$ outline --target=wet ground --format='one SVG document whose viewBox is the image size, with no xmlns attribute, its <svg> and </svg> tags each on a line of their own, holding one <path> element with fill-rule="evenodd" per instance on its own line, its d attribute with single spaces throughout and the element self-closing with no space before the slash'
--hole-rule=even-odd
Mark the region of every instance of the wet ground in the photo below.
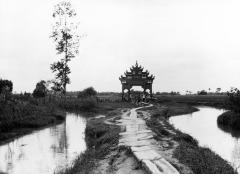
<svg viewBox="0 0 240 174">
<path fill-rule="evenodd" d="M 179 172 L 162 156 L 160 152 L 161 150 L 161 145 L 154 138 L 154 133 L 150 130 L 146 124 L 144 119 L 137 113 L 137 110 L 142 108 L 144 107 L 138 107 L 140 108 L 136 108 L 129 110 L 131 111 L 126 112 L 122 115 L 121 119 L 117 120 L 117 124 L 121 126 L 123 131 L 123 132 L 120 133 L 119 146 L 124 146 L 130 148 L 132 152 L 135 157 L 141 164 L 144 168 L 144 169 L 150 173 L 159 174 L 165 173 L 166 174 L 178 174 Z M 146 107 L 150 107 L 152 106 L 148 106 Z M 145 117 L 148 115 L 144 115 Z"/>
</svg>

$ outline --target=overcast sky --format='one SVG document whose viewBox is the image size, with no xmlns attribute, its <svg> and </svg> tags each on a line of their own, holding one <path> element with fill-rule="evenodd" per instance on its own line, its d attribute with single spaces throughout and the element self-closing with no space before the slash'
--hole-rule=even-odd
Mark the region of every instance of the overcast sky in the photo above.
<svg viewBox="0 0 240 174">
<path fill-rule="evenodd" d="M 232 86 L 240 88 L 240 0 L 100 0 L 71 0 L 72 4 L 76 11 L 78 20 L 80 24 L 80 34 L 87 35 L 80 40 L 80 54 L 70 62 L 71 72 L 71 84 L 67 86 L 69 91 L 80 90 L 91 85 L 99 91 L 121 91 L 119 76 L 138 60 L 138 62 L 156 76 L 153 86 L 154 92 L 161 91 L 183 91 L 188 90 L 195 91 L 208 88 L 215 89 L 220 86 L 223 90 L 229 90 Z M 57 60 L 54 44 L 50 38 L 53 21 L 52 17 L 53 7 L 59 0 L 0 0 L 0 78 L 13 80 L 15 92 L 27 91 L 32 92 L 38 80 L 48 80 L 54 77 L 50 70 L 50 64 Z"/>
</svg>

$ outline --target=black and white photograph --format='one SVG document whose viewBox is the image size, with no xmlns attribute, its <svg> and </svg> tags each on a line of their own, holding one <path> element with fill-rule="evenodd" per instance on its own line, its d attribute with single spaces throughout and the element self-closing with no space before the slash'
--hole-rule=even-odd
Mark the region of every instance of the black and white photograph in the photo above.
<svg viewBox="0 0 240 174">
<path fill-rule="evenodd" d="M 235 0 L 0 0 L 0 174 L 240 174 L 240 0 Z"/>
</svg>

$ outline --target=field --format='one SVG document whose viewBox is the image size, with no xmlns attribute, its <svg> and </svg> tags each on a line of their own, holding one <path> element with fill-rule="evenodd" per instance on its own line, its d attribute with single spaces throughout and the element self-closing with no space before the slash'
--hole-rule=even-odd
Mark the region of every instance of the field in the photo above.
<svg viewBox="0 0 240 174">
<path fill-rule="evenodd" d="M 194 105 L 204 105 L 218 107 L 227 107 L 227 98 L 229 98 L 225 95 L 181 95 L 171 96 L 155 95 L 154 97 L 158 99 L 158 102 L 162 103 L 167 102 L 185 103 L 187 104 Z"/>
<path fill-rule="evenodd" d="M 193 105 L 204 105 L 220 107 L 227 107 L 227 102 L 228 96 L 226 95 L 157 95 L 155 93 L 153 97 L 155 100 L 156 98 L 158 102 L 162 103 L 166 102 L 170 102 L 183 103 Z M 102 92 L 97 94 L 97 98 L 99 102 L 121 102 L 121 93 L 111 92 Z M 67 94 L 69 98 L 77 98 L 77 92 L 70 92 Z"/>
</svg>

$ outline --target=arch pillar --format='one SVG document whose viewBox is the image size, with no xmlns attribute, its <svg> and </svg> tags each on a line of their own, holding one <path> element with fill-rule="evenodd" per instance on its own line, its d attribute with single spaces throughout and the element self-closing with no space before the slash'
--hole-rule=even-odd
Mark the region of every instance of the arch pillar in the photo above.
<svg viewBox="0 0 240 174">
<path fill-rule="evenodd" d="M 122 102 L 124 99 L 124 90 L 125 90 L 123 86 L 122 87 Z"/>
<path fill-rule="evenodd" d="M 128 88 L 128 101 L 130 101 L 131 88 Z"/>
</svg>

